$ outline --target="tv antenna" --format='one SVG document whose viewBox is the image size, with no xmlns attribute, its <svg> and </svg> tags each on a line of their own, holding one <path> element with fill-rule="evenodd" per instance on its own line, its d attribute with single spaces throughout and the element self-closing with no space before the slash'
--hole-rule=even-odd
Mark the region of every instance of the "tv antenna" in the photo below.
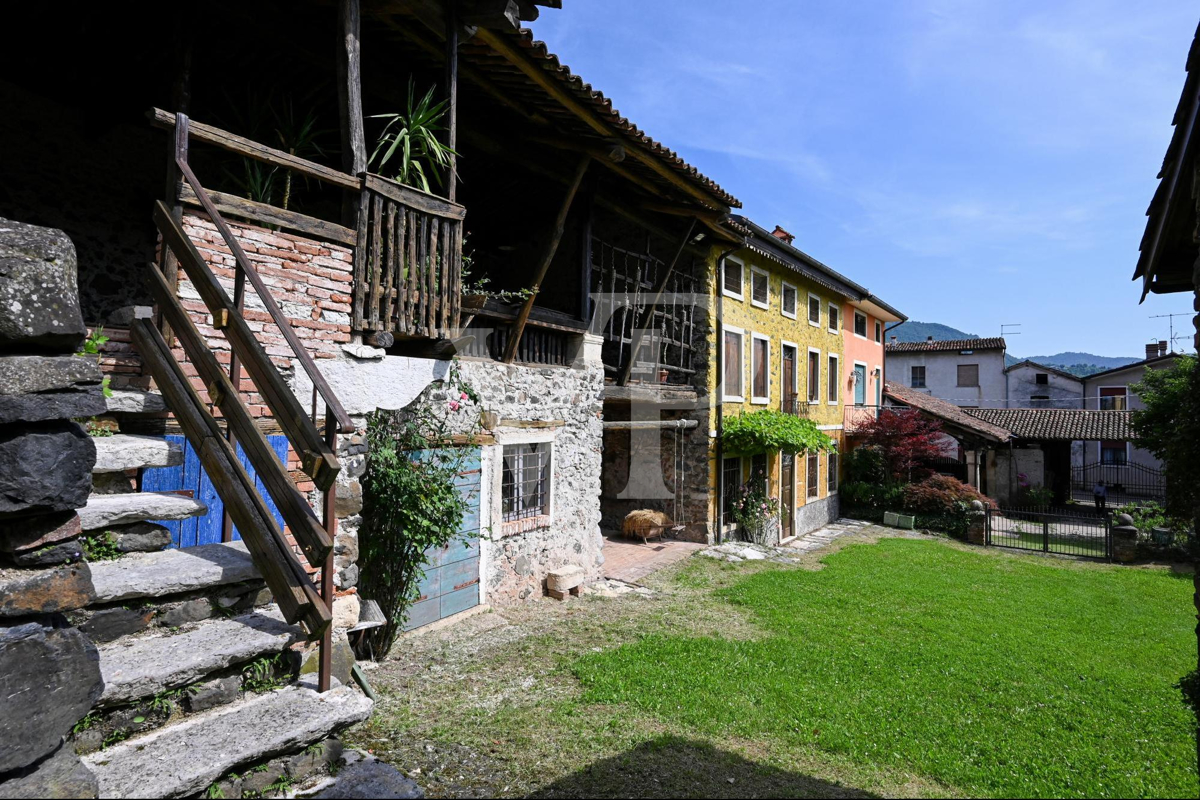
<svg viewBox="0 0 1200 800">
<path fill-rule="evenodd" d="M 1168 340 L 1171 351 L 1175 351 L 1176 340 L 1186 338 L 1182 333 L 1178 338 L 1174 333 L 1173 319 L 1176 317 L 1188 317 L 1193 316 L 1189 313 L 1171 313 L 1169 314 L 1151 315 L 1150 319 L 1164 318 L 1168 318 L 1169 330 L 1169 336 Z"/>
<path fill-rule="evenodd" d="M 1009 323 L 1007 324 L 1002 324 L 1001 327 L 1000 337 L 1005 338 L 1010 335 L 1020 335 L 1021 331 L 1005 331 L 1009 328 L 1016 328 L 1021 327 L 1022 323 Z"/>
</svg>

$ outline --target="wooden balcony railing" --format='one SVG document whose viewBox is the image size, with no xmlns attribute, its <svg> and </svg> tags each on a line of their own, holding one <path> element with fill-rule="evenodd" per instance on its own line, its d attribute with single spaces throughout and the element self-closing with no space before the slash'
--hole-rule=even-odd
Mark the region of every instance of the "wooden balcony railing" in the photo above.
<svg viewBox="0 0 1200 800">
<path fill-rule="evenodd" d="M 355 253 L 355 290 L 352 321 L 355 329 L 388 332 L 399 336 L 450 339 L 459 328 L 464 207 L 374 175 L 364 174 Z"/>
</svg>

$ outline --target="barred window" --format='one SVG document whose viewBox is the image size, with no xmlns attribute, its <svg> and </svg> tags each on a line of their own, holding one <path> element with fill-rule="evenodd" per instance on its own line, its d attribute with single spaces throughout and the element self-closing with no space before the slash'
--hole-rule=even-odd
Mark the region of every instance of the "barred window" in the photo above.
<svg viewBox="0 0 1200 800">
<path fill-rule="evenodd" d="M 548 442 L 504 445 L 503 456 L 502 497 L 502 520 L 509 521 L 549 514 L 551 491 L 550 481 L 552 444 Z"/>
<path fill-rule="evenodd" d="M 742 463 L 740 457 L 728 457 L 723 460 L 722 471 L 722 512 L 727 522 L 731 519 L 735 501 L 737 497 L 742 484 Z"/>
<path fill-rule="evenodd" d="M 830 451 L 828 457 L 827 471 L 828 469 L 827 484 L 828 492 L 831 494 L 837 491 L 838 487 L 838 481 L 839 457 L 836 452 Z"/>
<path fill-rule="evenodd" d="M 819 495 L 819 457 L 817 452 L 813 451 L 808 454 L 807 459 L 807 499 L 816 499 Z"/>
</svg>

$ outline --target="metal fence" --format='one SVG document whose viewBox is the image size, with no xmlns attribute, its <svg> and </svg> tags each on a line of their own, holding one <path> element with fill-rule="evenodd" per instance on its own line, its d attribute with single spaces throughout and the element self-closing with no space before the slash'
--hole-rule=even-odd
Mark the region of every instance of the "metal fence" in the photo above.
<svg viewBox="0 0 1200 800">
<path fill-rule="evenodd" d="M 1028 508 L 990 508 L 987 515 L 986 545 L 1100 559 L 1110 559 L 1112 554 L 1111 536 L 1112 512 L 1092 513 L 1072 513 L 1058 509 L 1049 510 Z"/>
<path fill-rule="evenodd" d="M 1167 491 L 1164 471 L 1146 465 L 1132 462 L 1122 463 L 1109 463 L 1092 462 L 1071 467 L 1071 480 L 1072 492 L 1081 500 L 1091 499 L 1093 489 L 1099 481 L 1105 484 L 1109 505 L 1148 500 L 1163 500 Z"/>
</svg>

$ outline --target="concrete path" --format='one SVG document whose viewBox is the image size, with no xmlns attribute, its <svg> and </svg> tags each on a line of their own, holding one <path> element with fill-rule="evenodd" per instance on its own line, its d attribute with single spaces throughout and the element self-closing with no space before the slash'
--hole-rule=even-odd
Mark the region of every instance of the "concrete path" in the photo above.
<svg viewBox="0 0 1200 800">
<path fill-rule="evenodd" d="M 869 522 L 844 518 L 839 518 L 838 520 L 811 532 L 800 536 L 788 543 L 783 547 L 796 549 L 802 552 L 808 552 L 826 547 L 840 537 L 860 532 L 873 525 Z"/>
</svg>

